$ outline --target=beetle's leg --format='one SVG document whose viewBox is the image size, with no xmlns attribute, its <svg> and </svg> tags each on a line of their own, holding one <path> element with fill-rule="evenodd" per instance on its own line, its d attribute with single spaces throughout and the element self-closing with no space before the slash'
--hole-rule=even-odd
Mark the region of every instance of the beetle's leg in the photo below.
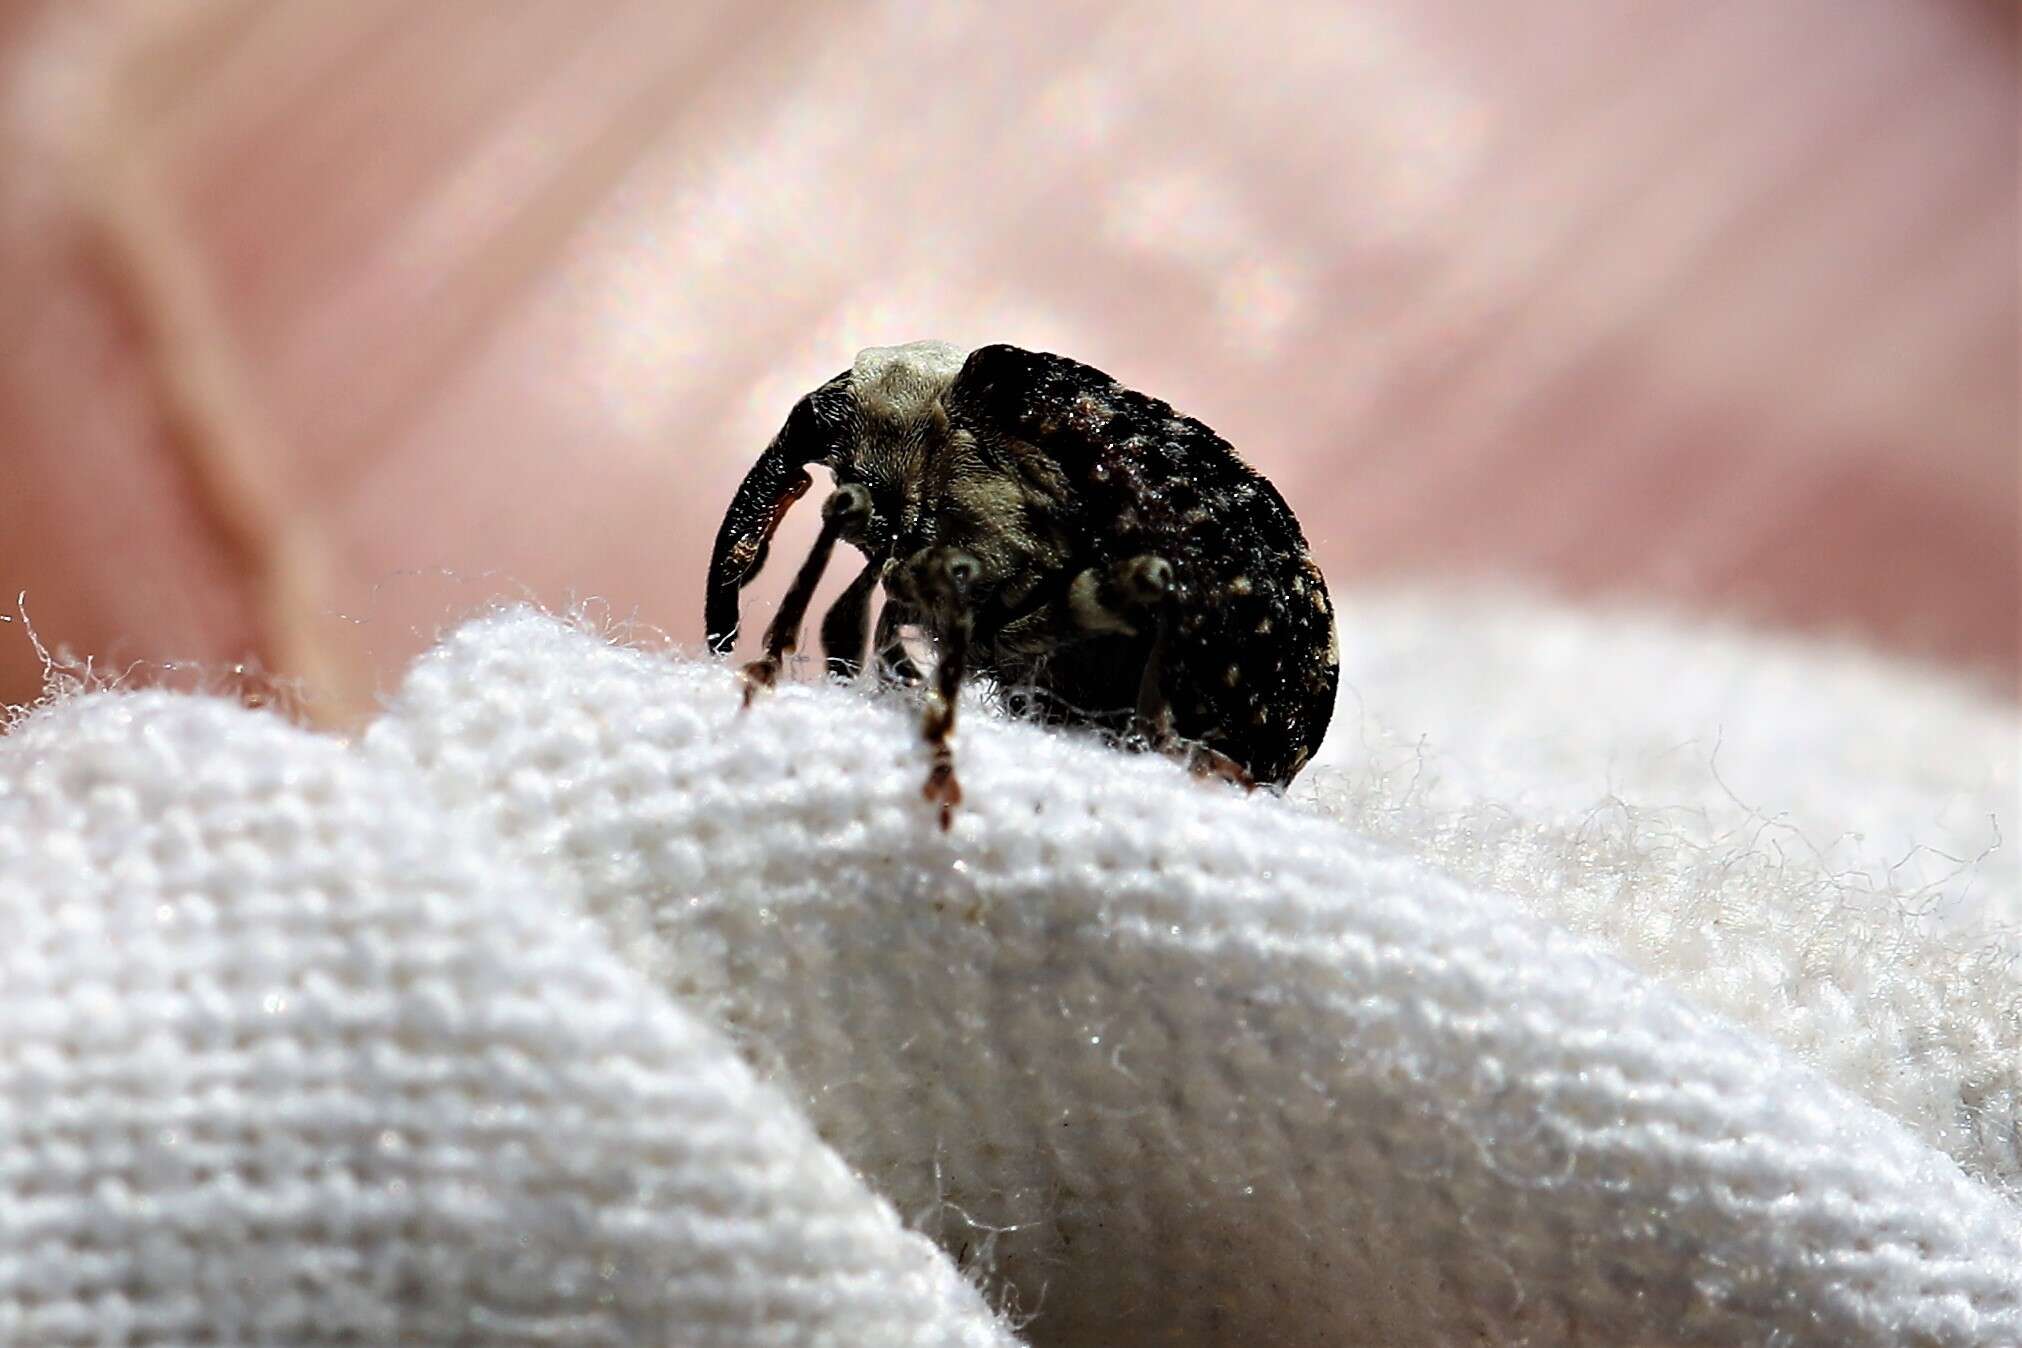
<svg viewBox="0 0 2022 1348">
<path fill-rule="evenodd" d="M 1162 688 L 1163 665 L 1170 622 L 1170 606 L 1160 612 L 1158 631 L 1140 683 L 1135 724 L 1153 751 L 1184 763 L 1194 778 L 1226 780 L 1252 791 L 1258 784 L 1245 768 L 1229 756 L 1205 744 L 1180 738 L 1175 731 L 1171 705 Z"/>
<path fill-rule="evenodd" d="M 906 651 L 900 630 L 904 624 L 918 621 L 912 609 L 889 595 L 880 612 L 874 635 L 875 654 L 880 675 L 887 680 L 910 687 L 920 684 L 922 675 Z"/>
<path fill-rule="evenodd" d="M 955 773 L 951 738 L 955 726 L 957 697 L 964 674 L 974 617 L 965 611 L 955 615 L 944 633 L 935 672 L 935 688 L 929 696 L 922 726 L 923 736 L 933 750 L 933 763 L 921 794 L 929 801 L 938 803 L 941 830 L 950 829 L 954 807 L 962 801 L 962 791 Z"/>
<path fill-rule="evenodd" d="M 1155 635 L 1140 679 L 1133 727 L 1153 748 L 1167 753 L 1176 739 L 1172 706 L 1162 684 L 1172 622 L 1172 604 L 1161 601 L 1158 605 Z"/>
<path fill-rule="evenodd" d="M 1169 600 L 1160 605 L 1157 631 L 1140 683 L 1135 725 L 1154 751 L 1183 762 L 1195 778 L 1225 780 L 1252 791 L 1258 784 L 1246 769 L 1229 756 L 1205 744 L 1180 738 L 1175 731 L 1171 705 L 1163 689 L 1163 673 L 1172 618 L 1172 605 Z"/>
<path fill-rule="evenodd" d="M 828 610 L 821 625 L 821 640 L 826 664 L 830 672 L 847 679 L 855 677 L 863 666 L 869 625 L 869 601 L 880 575 L 882 562 L 874 559 L 859 574 Z"/>
<path fill-rule="evenodd" d="M 1135 713 L 1135 729 L 1160 749 L 1174 740 L 1172 708 L 1163 683 L 1175 605 L 1174 585 L 1170 564 L 1155 555 L 1142 555 L 1115 565 L 1107 593 L 1134 613 L 1148 610 L 1156 615 L 1153 640 L 1140 680 Z"/>
<path fill-rule="evenodd" d="M 1182 740 L 1175 731 L 1172 707 L 1163 683 L 1176 602 L 1171 566 L 1161 557 L 1145 554 L 1114 564 L 1092 589 L 1078 579 L 1069 596 L 1079 591 L 1096 599 L 1100 607 L 1083 609 L 1110 626 L 1095 630 L 1137 630 L 1146 609 L 1156 614 L 1153 639 L 1139 683 L 1134 728 L 1152 750 L 1184 762 L 1195 777 L 1227 780 L 1252 790 L 1257 783 L 1237 761 L 1204 744 Z"/>
<path fill-rule="evenodd" d="M 757 690 L 774 685 L 785 659 L 795 651 L 806 610 L 839 538 L 858 535 L 871 518 L 871 499 L 868 489 L 853 483 L 840 486 L 823 502 L 821 531 L 766 631 L 764 656 L 744 666 L 744 704 L 748 707 Z"/>
<path fill-rule="evenodd" d="M 1240 787 L 1246 792 L 1254 792 L 1259 784 L 1249 771 L 1231 757 L 1207 745 L 1175 740 L 1166 752 L 1185 763 L 1191 775 L 1197 779 L 1225 781 Z"/>
<path fill-rule="evenodd" d="M 933 753 L 932 765 L 921 795 L 938 805 L 940 826 L 944 831 L 951 827 L 954 808 L 962 801 L 962 791 L 955 772 L 952 741 L 959 691 L 965 675 L 974 624 L 972 592 L 982 570 L 976 558 L 955 548 L 940 547 L 921 551 L 892 578 L 903 603 L 934 615 L 938 650 L 933 687 L 928 696 L 922 722 L 922 735 Z"/>
<path fill-rule="evenodd" d="M 1253 791 L 1258 783 L 1239 762 L 1203 743 L 1181 739 L 1175 731 L 1171 704 L 1162 685 L 1173 607 L 1169 599 L 1160 605 L 1156 633 L 1140 682 L 1135 725 L 1152 750 L 1184 763 L 1195 778 L 1226 780 Z"/>
<path fill-rule="evenodd" d="M 1112 633 L 1135 634 L 1143 629 L 1147 609 L 1163 614 L 1173 584 L 1170 564 L 1154 554 L 1143 554 L 1106 565 L 1089 567 L 1076 574 L 1053 598 L 1005 623 L 994 639 L 997 650 L 1039 657 L 1087 638 Z"/>
</svg>

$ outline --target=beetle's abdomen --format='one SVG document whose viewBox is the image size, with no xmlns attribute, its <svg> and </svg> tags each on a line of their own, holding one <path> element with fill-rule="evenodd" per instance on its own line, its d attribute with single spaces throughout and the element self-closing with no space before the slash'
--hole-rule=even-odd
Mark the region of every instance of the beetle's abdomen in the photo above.
<svg viewBox="0 0 2022 1348">
<path fill-rule="evenodd" d="M 1101 566 L 1148 554 L 1170 561 L 1178 581 L 1161 681 L 1179 734 L 1227 754 L 1263 783 L 1287 782 L 1317 749 L 1331 715 L 1338 677 L 1333 615 L 1326 589 L 1295 518 L 1277 491 L 1207 426 L 1076 361 L 1007 347 L 988 347 L 973 353 L 952 393 L 960 420 L 999 431 L 1006 469 L 1035 453 L 1069 486 L 1059 518 L 1048 522 L 1070 540 L 1075 567 Z M 1151 634 L 1128 640 L 1106 638 L 1064 647 L 1030 666 L 1030 680 L 1082 714 L 1066 718 L 1109 724 L 1134 706 Z"/>
<path fill-rule="evenodd" d="M 1245 766 L 1260 783 L 1283 784 L 1297 774 L 1320 743 L 1332 714 L 1339 676 L 1332 608 L 1317 569 L 1302 555 L 1294 565 L 1269 568 L 1228 563 L 1195 570 L 1189 581 L 1194 599 L 1181 618 L 1167 669 L 1167 695 L 1173 704 L 1177 733 L 1209 745 Z"/>
</svg>

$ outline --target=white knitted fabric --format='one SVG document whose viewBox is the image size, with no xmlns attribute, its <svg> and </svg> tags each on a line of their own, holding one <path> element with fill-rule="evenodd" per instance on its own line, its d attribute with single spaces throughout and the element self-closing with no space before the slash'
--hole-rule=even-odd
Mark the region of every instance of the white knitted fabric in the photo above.
<svg viewBox="0 0 2022 1348">
<path fill-rule="evenodd" d="M 1594 934 L 1640 969 L 1794 1051 L 1838 1082 L 1902 1119 L 1980 1178 L 2022 1202 L 2022 850 L 2004 843 L 2022 821 L 2022 724 L 2012 706 L 1845 651 L 1621 614 L 1596 617 L 1495 597 L 1402 595 L 1354 600 L 1341 621 L 1369 639 L 1343 645 L 1344 694 L 1335 731 L 1304 786 L 1357 831 L 1394 842 L 1565 927 Z"/>
<path fill-rule="evenodd" d="M 787 686 L 742 714 L 727 670 L 626 648 L 525 611 L 468 624 L 423 661 L 362 742 L 343 746 L 221 703 L 159 695 L 78 695 L 33 715 L 0 750 L 0 1335 L 8 1342 L 916 1343 L 2022 1345 L 2014 867 L 1975 828 L 2014 813 L 2014 711 L 1864 659 L 1691 629 L 1428 599 L 1344 604 L 1344 708 L 1308 800 L 1247 797 L 1073 737 L 966 715 L 958 743 L 967 800 L 944 835 L 918 795 L 926 761 L 909 708 L 839 687 Z"/>
<path fill-rule="evenodd" d="M 756 1080 L 727 1041 L 629 969 L 599 934 L 476 831 L 433 805 L 413 778 L 263 716 L 213 701 L 157 695 L 77 697 L 0 740 L 0 1247 L 0 1337 L 10 1344 L 394 1343 L 984 1345 L 1011 1341 L 953 1267 L 863 1187 L 779 1091 Z"/>
</svg>

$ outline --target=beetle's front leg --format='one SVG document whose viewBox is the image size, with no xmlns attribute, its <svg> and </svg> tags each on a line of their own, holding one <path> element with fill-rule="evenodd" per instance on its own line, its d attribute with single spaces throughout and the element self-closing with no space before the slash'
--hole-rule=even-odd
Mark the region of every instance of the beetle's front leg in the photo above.
<svg viewBox="0 0 2022 1348">
<path fill-rule="evenodd" d="M 872 504 L 869 491 L 858 483 L 840 485 L 822 504 L 823 524 L 809 555 L 801 567 L 766 632 L 764 656 L 744 666 L 744 705 L 748 707 L 757 690 L 773 686 L 786 658 L 794 652 L 809 603 L 839 539 L 858 537 L 871 518 Z"/>
<path fill-rule="evenodd" d="M 938 803 L 940 827 L 944 832 L 951 827 L 953 809 L 962 801 L 962 790 L 955 772 L 951 739 L 955 725 L 957 697 L 964 675 L 974 618 L 965 611 L 954 618 L 948 626 L 935 672 L 935 689 L 929 696 L 923 722 L 923 736 L 933 751 L 933 764 L 921 793 L 928 801 Z"/>
<path fill-rule="evenodd" d="M 863 666 L 868 628 L 869 601 L 880 576 L 881 562 L 870 561 L 833 604 L 823 619 L 820 631 L 825 661 L 830 672 L 846 679 L 853 679 Z"/>
<path fill-rule="evenodd" d="M 944 831 L 951 827 L 954 808 L 962 801 L 962 790 L 955 772 L 952 741 L 959 693 L 965 674 L 974 627 L 973 597 L 982 568 L 975 557 L 954 548 L 942 547 L 922 550 L 901 567 L 888 583 L 896 599 L 911 608 L 934 615 L 938 649 L 933 684 L 922 719 L 922 733 L 933 754 L 933 763 L 921 794 L 939 807 L 939 824 Z"/>
<path fill-rule="evenodd" d="M 904 625 L 918 621 L 917 615 L 895 597 L 889 596 L 881 608 L 873 639 L 873 653 L 879 675 L 888 681 L 910 688 L 918 685 L 922 679 L 921 673 L 906 650 L 901 629 Z"/>
</svg>

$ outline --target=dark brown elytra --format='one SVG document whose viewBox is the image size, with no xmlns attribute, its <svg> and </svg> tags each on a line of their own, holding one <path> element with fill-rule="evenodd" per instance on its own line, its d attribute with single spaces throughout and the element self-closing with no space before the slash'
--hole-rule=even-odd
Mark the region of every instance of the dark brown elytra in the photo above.
<svg viewBox="0 0 2022 1348">
<path fill-rule="evenodd" d="M 830 669 L 852 675 L 864 664 L 873 590 L 884 588 L 874 647 L 881 675 L 908 683 L 920 681 L 900 638 L 909 627 L 931 638 L 937 655 L 922 728 L 934 758 L 924 794 L 939 806 L 944 829 L 961 797 L 949 744 L 960 685 L 972 675 L 991 678 L 1013 708 L 1053 722 L 1102 728 L 1124 744 L 1186 755 L 1197 769 L 1274 787 L 1290 781 L 1322 741 L 1339 681 L 1334 618 L 1324 583 L 1294 516 L 1278 492 L 1209 428 L 1073 359 L 996 344 L 965 353 L 940 342 L 865 350 L 850 369 L 802 398 L 740 487 L 719 530 L 708 573 L 705 624 L 712 650 L 727 652 L 738 633 L 738 591 L 759 572 L 784 511 L 811 486 L 810 464 L 833 475 L 820 534 L 767 631 L 764 656 L 746 667 L 747 697 L 773 682 L 796 645 L 810 599 L 838 541 L 852 544 L 868 561 L 822 620 L 821 641 Z"/>
</svg>

